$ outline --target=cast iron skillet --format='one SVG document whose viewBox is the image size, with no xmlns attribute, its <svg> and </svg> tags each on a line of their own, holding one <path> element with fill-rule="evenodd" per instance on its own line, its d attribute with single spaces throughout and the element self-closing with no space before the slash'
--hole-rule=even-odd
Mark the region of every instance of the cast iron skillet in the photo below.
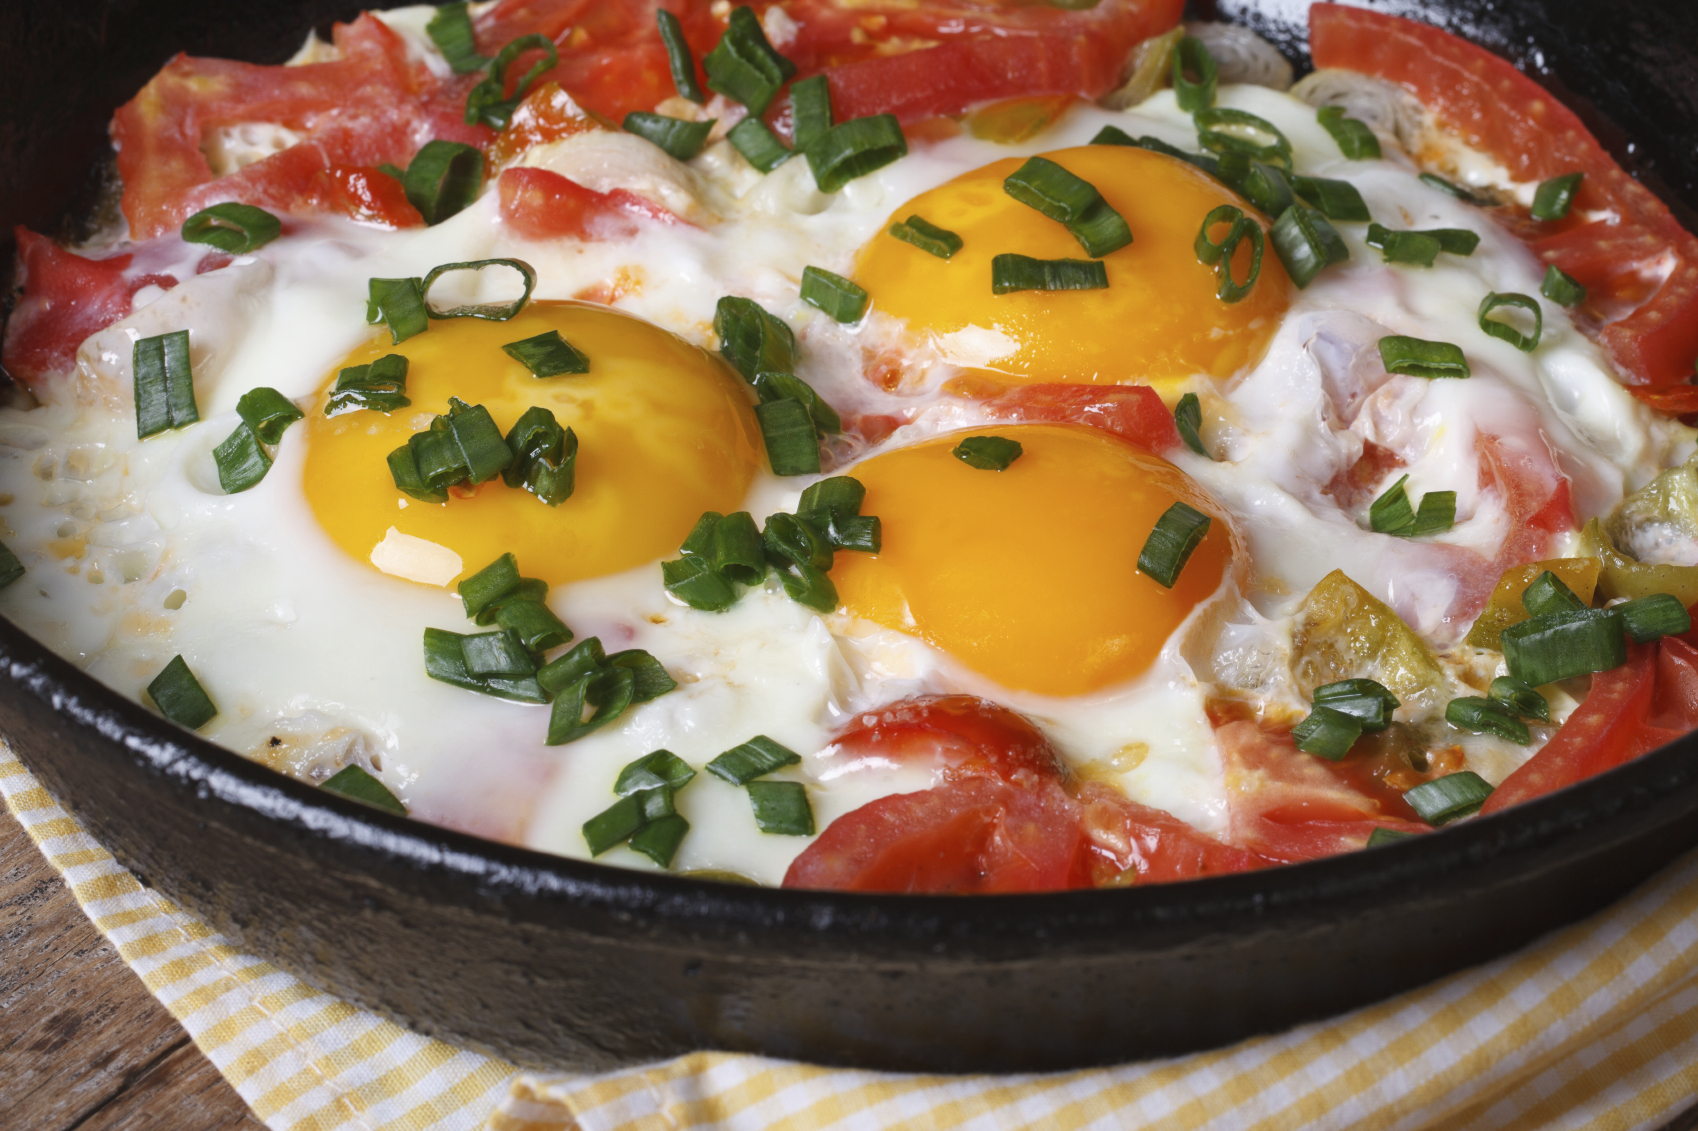
<svg viewBox="0 0 1698 1131">
<path fill-rule="evenodd" d="M 140 877 L 200 913 L 235 942 L 318 985 L 420 1030 L 531 1065 L 599 1068 L 701 1048 L 747 1050 L 826 1063 L 947 1072 L 1061 1069 L 1210 1047 L 1367 1003 L 1501 953 L 1604 906 L 1698 840 L 1698 735 L 1580 785 L 1499 815 L 1384 849 L 1264 872 L 1140 889 L 984 897 L 867 896 L 747 888 L 623 870 L 516 849 L 393 817 L 301 785 L 168 725 L 0 621 L 0 727 L 44 784 Z M 105 120 L 175 49 L 277 62 L 311 26 L 354 11 L 336 0 L 259 5 L 235 14 L 231 0 L 62 0 L 7 7 L 0 21 L 0 221 L 59 231 L 101 155 Z M 1578 107 L 1631 164 L 1671 200 L 1698 205 L 1698 11 L 1648 0 L 1600 6 L 1585 0 L 1523 0 L 1480 14 L 1458 0 L 1425 8 L 1440 23 L 1453 8 L 1471 37 L 1546 68 L 1553 89 L 1586 93 Z M 1222 0 L 1218 14 L 1254 23 L 1302 59 L 1301 3 Z"/>
</svg>

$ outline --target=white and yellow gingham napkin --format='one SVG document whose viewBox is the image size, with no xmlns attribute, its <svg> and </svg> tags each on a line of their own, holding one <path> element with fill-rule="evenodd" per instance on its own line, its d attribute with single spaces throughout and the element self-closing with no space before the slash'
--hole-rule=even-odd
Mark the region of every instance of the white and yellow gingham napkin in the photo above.
<svg viewBox="0 0 1698 1131">
<path fill-rule="evenodd" d="M 0 744 L 0 792 L 94 923 L 272 1131 L 672 1131 L 701 1127 L 802 1131 L 898 1128 L 1130 1128 L 1238 1131 L 1359 1128 L 1386 1131 L 1659 1127 L 1698 1096 L 1698 853 L 1685 857 L 1608 911 L 1507 957 L 1341 1018 L 1204 1054 L 1044 1077 L 934 1077 L 826 1069 L 744 1055 L 706 1053 L 599 1077 L 520 1073 L 509 1064 L 424 1038 L 319 991 L 229 944 L 198 919 L 137 882 L 56 803 L 6 748 Z"/>
</svg>

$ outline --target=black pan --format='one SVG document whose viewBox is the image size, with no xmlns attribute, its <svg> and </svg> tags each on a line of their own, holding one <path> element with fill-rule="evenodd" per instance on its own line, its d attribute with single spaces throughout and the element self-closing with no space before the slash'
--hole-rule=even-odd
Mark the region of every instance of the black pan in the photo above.
<svg viewBox="0 0 1698 1131">
<path fill-rule="evenodd" d="M 8 624 L 0 623 L 0 727 L 42 782 L 141 879 L 198 912 L 234 942 L 319 986 L 419 1030 L 529 1065 L 600 1068 L 702 1048 L 746 1050 L 825 1063 L 946 1072 L 1062 1069 L 1207 1048 L 1369 1003 L 1509 950 L 1606 905 L 1698 841 L 1698 735 L 1580 785 L 1507 812 L 1389 848 L 1263 872 L 1139 889 L 967 898 L 835 894 L 749 888 L 629 871 L 534 853 L 399 819 L 296 783 L 176 728 L 96 682 Z M 287 56 L 309 27 L 354 11 L 330 0 L 241 6 L 226 0 L 64 0 L 4 6 L 0 30 L 0 222 L 64 232 L 101 161 L 106 118 L 177 49 L 272 62 Z M 1698 205 L 1698 8 L 1649 0 L 1604 5 L 1576 0 L 1525 0 L 1486 6 L 1451 0 L 1419 9 L 1528 64 L 1672 204 Z M 1303 61 L 1299 3 L 1233 0 L 1206 14 L 1251 22 Z"/>
</svg>

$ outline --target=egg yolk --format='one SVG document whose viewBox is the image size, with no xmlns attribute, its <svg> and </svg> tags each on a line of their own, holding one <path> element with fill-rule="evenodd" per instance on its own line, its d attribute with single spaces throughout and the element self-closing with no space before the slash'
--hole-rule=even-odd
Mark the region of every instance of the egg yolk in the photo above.
<svg viewBox="0 0 1698 1131">
<path fill-rule="evenodd" d="M 451 584 L 511 550 L 525 575 L 559 584 L 616 573 L 673 553 L 704 510 L 737 511 L 762 458 L 758 428 L 743 385 L 723 363 L 664 329 L 608 308 L 580 302 L 535 302 L 505 323 L 465 318 L 431 322 L 429 330 L 395 346 L 385 336 L 352 352 L 328 378 L 309 417 L 304 489 L 318 520 L 336 542 L 355 557 L 414 580 Z M 410 498 L 395 487 L 386 456 L 449 409 L 449 397 L 486 406 L 504 436 L 528 407 L 543 406 L 579 438 L 574 493 L 555 507 L 497 477 L 473 489 L 453 489 L 441 505 Z M 324 416 L 324 403 L 340 368 L 365 364 L 391 352 L 409 358 L 406 393 L 412 403 L 389 414 L 365 409 Z M 589 373 L 539 379 L 500 347 L 554 330 L 589 359 Z M 462 569 L 450 576 L 441 549 L 459 556 Z"/>
<path fill-rule="evenodd" d="M 1042 259 L 1086 259 L 1086 253 L 1065 226 L 1006 194 L 1002 183 L 1023 161 L 1009 158 L 963 175 L 904 204 L 860 253 L 854 277 L 871 295 L 874 308 L 906 321 L 911 332 L 934 345 L 951 364 L 995 372 L 1003 383 L 1147 383 L 1204 373 L 1228 378 L 1260 360 L 1288 305 L 1290 281 L 1271 245 L 1266 248 L 1255 285 L 1245 298 L 1232 304 L 1218 299 L 1216 269 L 1199 261 L 1194 245 L 1205 216 L 1218 205 L 1233 204 L 1260 223 L 1256 210 L 1205 173 L 1175 158 L 1133 147 L 1102 145 L 1069 149 L 1044 155 L 1091 184 L 1126 219 L 1134 242 L 1104 257 L 1109 285 L 1105 290 L 992 293 L 992 258 L 1006 252 Z M 963 246 L 947 260 L 890 236 L 888 227 L 914 215 L 960 236 Z M 1234 254 L 1234 278 L 1241 283 L 1250 274 L 1251 248 L 1245 240 Z"/>
<path fill-rule="evenodd" d="M 1079 425 L 1017 425 L 949 435 L 869 458 L 849 471 L 867 487 L 862 512 L 882 519 L 882 546 L 878 555 L 839 552 L 830 571 L 845 610 L 889 628 L 913 633 L 1005 687 L 1059 696 L 1081 694 L 1138 676 L 1151 666 L 1164 644 L 1193 608 L 1216 592 L 1233 554 L 1233 534 L 1221 508 L 1173 465 L 1113 436 Z M 1170 590 L 1139 571 L 1136 565 L 1145 541 L 1165 510 L 1182 501 L 1212 516 L 1212 523 Z M 1020 442 L 1024 453 L 1001 472 L 976 469 L 951 454 L 965 435 L 992 434 Z"/>
</svg>

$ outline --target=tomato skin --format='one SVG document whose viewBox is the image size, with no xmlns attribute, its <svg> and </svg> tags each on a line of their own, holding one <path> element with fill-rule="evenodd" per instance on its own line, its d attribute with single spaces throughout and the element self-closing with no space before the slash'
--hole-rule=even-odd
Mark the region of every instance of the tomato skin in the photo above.
<svg viewBox="0 0 1698 1131">
<path fill-rule="evenodd" d="M 678 220 L 673 214 L 623 189 L 603 194 L 584 187 L 559 174 L 538 168 L 512 167 L 503 172 L 498 183 L 501 220 L 519 234 L 532 239 L 571 238 L 581 240 L 608 240 L 626 238 L 637 233 L 637 216 Z"/>
<path fill-rule="evenodd" d="M 130 313 L 133 293 L 148 283 L 174 287 L 174 277 L 151 277 L 130 281 L 123 274 L 134 258 L 126 253 L 95 261 L 62 249 L 57 243 L 20 226 L 15 229 L 19 260 L 23 271 L 23 294 L 6 325 L 3 360 L 8 373 L 27 384 L 74 367 L 78 347 L 88 337 Z"/>
<path fill-rule="evenodd" d="M 1063 384 L 1036 384 L 1010 388 L 981 402 L 980 406 L 991 418 L 1015 420 L 1025 423 L 1076 423 L 1098 428 L 1160 455 L 1181 443 L 1172 415 L 1154 390 L 1146 386 L 1119 385 L 1101 386 Z"/>
<path fill-rule="evenodd" d="M 1676 257 L 1672 273 L 1631 313 L 1608 323 L 1596 335 L 1632 384 L 1659 387 L 1686 384 L 1698 352 L 1698 240 L 1682 228 L 1662 201 L 1623 170 L 1571 111 L 1506 60 L 1437 28 L 1360 8 L 1318 2 L 1310 8 L 1310 43 L 1315 65 L 1355 70 L 1404 85 L 1449 128 L 1505 165 L 1516 179 L 1527 183 L 1578 170 L 1586 174 L 1569 220 L 1539 227 L 1546 234 L 1530 243 L 1546 261 L 1556 263 L 1605 301 L 1619 295 L 1667 253 Z M 1588 223 L 1585 213 L 1613 211 L 1614 223 Z"/>
<path fill-rule="evenodd" d="M 1130 871 L 1138 884 L 1159 883 L 1252 870 L 1280 863 L 1279 859 L 1224 843 L 1203 833 L 1165 811 L 1135 802 L 1108 786 L 1091 781 L 1078 790 L 1085 833 L 1093 851 L 1092 874 L 1098 885 L 1118 881 Z"/>
<path fill-rule="evenodd" d="M 827 749 L 829 757 L 848 759 L 851 764 L 881 762 L 930 766 L 949 779 L 970 776 L 993 777 L 1013 785 L 1041 781 L 1060 782 L 1064 776 L 1062 764 L 1046 738 L 1028 720 L 1006 707 L 969 695 L 919 696 L 857 715 Z"/>
</svg>

